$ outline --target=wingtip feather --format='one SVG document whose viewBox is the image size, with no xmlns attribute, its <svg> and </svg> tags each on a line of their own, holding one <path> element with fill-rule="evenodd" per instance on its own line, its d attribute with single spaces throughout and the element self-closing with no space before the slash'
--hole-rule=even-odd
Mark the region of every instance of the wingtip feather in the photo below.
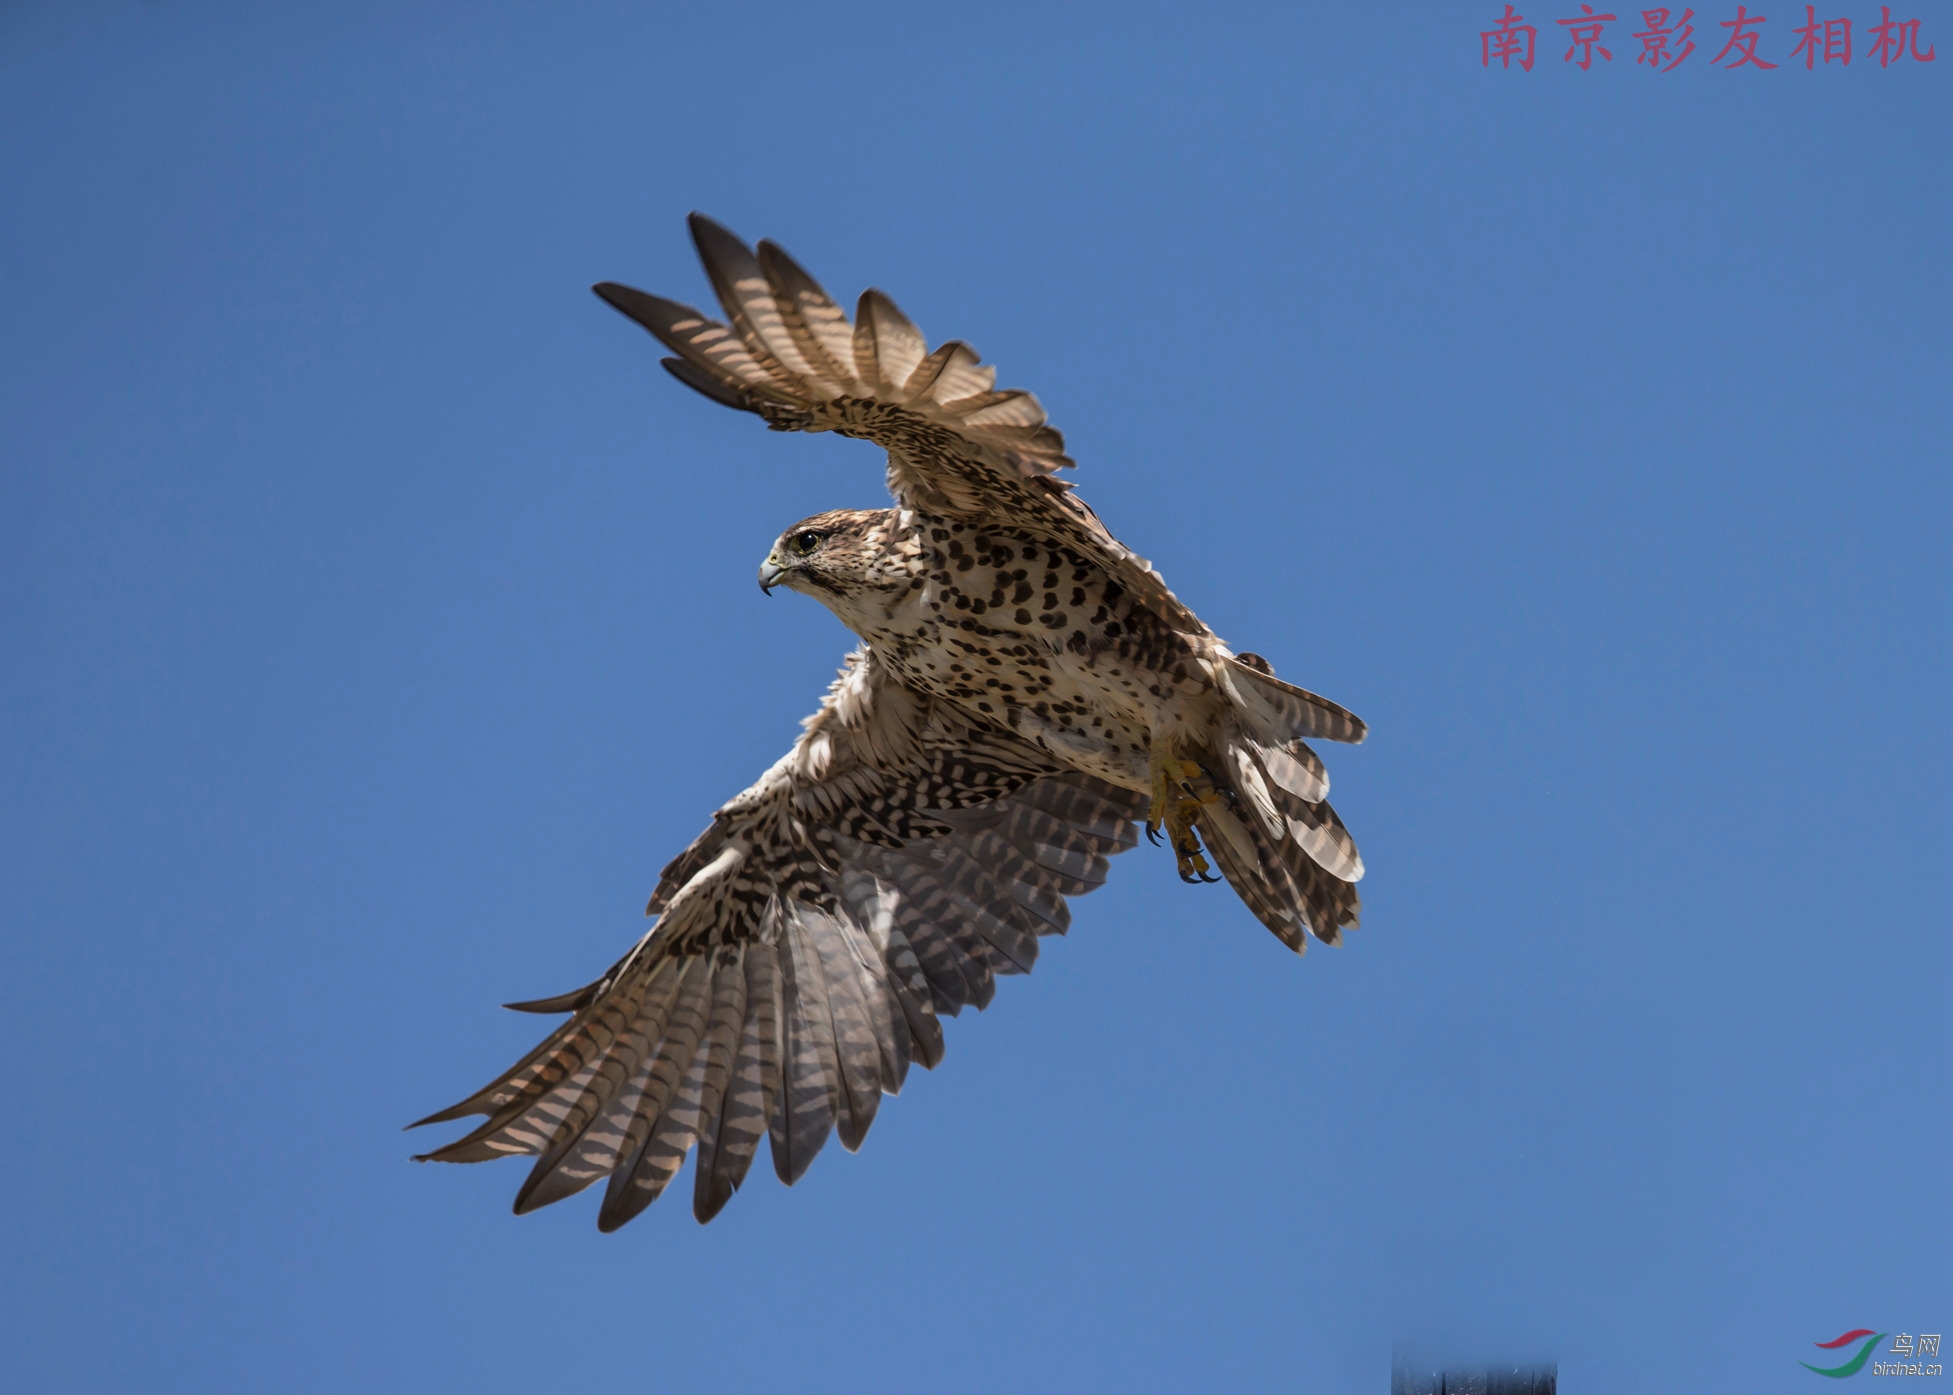
<svg viewBox="0 0 1953 1395">
<path fill-rule="evenodd" d="M 447 1122 L 471 1116 L 480 1110 L 468 1107 L 472 1101 L 463 1101 L 405 1125 L 402 1131 L 409 1131 L 432 1124 Z"/>
</svg>

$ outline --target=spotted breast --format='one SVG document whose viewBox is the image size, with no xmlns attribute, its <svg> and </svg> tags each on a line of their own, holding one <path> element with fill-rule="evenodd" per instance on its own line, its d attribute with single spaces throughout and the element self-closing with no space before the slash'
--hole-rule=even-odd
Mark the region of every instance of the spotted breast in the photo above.
<svg viewBox="0 0 1953 1395">
<path fill-rule="evenodd" d="M 1128 788 L 1146 790 L 1148 752 L 1156 733 L 1175 726 L 1203 692 L 1197 638 L 1168 628 L 1089 556 L 1026 531 L 906 511 L 901 550 L 913 559 L 911 584 L 889 603 L 864 605 L 842 616 L 910 685 L 1008 726 L 1075 767 Z"/>
</svg>

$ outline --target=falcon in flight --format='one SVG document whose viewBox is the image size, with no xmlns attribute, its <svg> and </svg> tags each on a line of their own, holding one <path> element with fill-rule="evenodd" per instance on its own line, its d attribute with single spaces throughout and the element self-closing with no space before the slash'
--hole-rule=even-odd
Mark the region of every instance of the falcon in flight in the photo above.
<svg viewBox="0 0 1953 1395">
<path fill-rule="evenodd" d="M 1295 952 L 1356 925 L 1362 861 L 1326 797 L 1329 781 L 1308 739 L 1360 742 L 1366 727 L 1345 708 L 1277 679 L 1265 659 L 1231 650 L 1057 476 L 1074 464 L 1031 393 L 994 388 L 994 371 L 957 339 L 933 349 L 885 293 L 865 291 L 853 321 L 803 269 L 770 241 L 753 248 L 696 213 L 690 229 L 725 320 L 613 282 L 594 291 L 671 350 L 663 365 L 684 384 L 779 431 L 836 431 L 883 447 L 894 508 L 824 512 L 788 526 L 767 552 L 758 581 L 820 600 L 861 640 L 794 746 L 666 867 L 647 907 L 652 929 L 593 984 L 512 1008 L 571 1016 L 493 1083 L 421 1123 L 485 1114 L 485 1123 L 423 1159 L 471 1163 L 520 1153 L 537 1159 L 514 1204 L 523 1214 L 605 1180 L 599 1228 L 614 1231 L 659 1197 L 695 1146 L 694 1215 L 709 1221 L 739 1187 L 764 1137 L 781 1181 L 797 1182 L 832 1132 L 852 1152 L 914 1060 L 933 1068 L 944 1052 L 940 1015 L 991 1001 L 995 975 L 1029 971 L 1043 936 L 1067 929 L 1068 899 L 1101 885 L 1111 857 L 1137 842 L 1136 822 L 1171 848 L 1183 881 L 1226 880 L 1255 915 Z"/>
</svg>

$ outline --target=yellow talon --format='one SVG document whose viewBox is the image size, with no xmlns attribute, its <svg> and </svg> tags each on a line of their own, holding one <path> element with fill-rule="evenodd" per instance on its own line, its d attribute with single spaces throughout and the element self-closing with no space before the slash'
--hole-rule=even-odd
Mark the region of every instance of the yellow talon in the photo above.
<svg viewBox="0 0 1953 1395">
<path fill-rule="evenodd" d="M 1180 878 L 1186 882 L 1217 881 L 1205 856 L 1195 825 L 1204 806 L 1218 802 L 1221 797 L 1198 762 L 1177 759 L 1156 748 L 1152 764 L 1152 799 L 1145 828 L 1149 839 L 1157 844 L 1163 828 L 1174 851 Z"/>
<path fill-rule="evenodd" d="M 1152 798 L 1147 817 L 1148 830 L 1157 831 L 1166 816 L 1173 797 L 1172 783 L 1166 767 L 1156 762 L 1152 777 Z"/>
</svg>

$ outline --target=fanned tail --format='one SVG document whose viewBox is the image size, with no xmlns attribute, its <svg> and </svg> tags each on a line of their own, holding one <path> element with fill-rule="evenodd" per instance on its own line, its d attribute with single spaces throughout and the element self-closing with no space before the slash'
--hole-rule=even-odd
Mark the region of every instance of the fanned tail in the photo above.
<svg viewBox="0 0 1953 1395">
<path fill-rule="evenodd" d="M 1367 736 L 1366 724 L 1341 706 L 1276 679 L 1264 660 L 1248 654 L 1219 664 L 1222 686 L 1233 700 L 1234 720 L 1222 733 L 1218 750 L 1202 763 L 1217 788 L 1218 802 L 1203 808 L 1198 824 L 1225 877 L 1260 921 L 1298 953 L 1304 951 L 1308 934 L 1330 945 L 1341 943 L 1341 932 L 1359 924 L 1360 900 L 1356 886 L 1365 869 L 1352 837 L 1326 799 L 1330 784 L 1323 764 L 1302 738 L 1313 737 L 1355 743 Z"/>
<path fill-rule="evenodd" d="M 1277 838 L 1259 818 L 1241 812 L 1238 801 L 1235 809 L 1223 806 L 1202 812 L 1198 825 L 1223 875 L 1255 916 L 1296 953 L 1304 953 L 1308 935 L 1330 945 L 1341 944 L 1342 931 L 1359 926 L 1360 898 L 1355 884 L 1325 869 L 1291 833 Z"/>
</svg>

